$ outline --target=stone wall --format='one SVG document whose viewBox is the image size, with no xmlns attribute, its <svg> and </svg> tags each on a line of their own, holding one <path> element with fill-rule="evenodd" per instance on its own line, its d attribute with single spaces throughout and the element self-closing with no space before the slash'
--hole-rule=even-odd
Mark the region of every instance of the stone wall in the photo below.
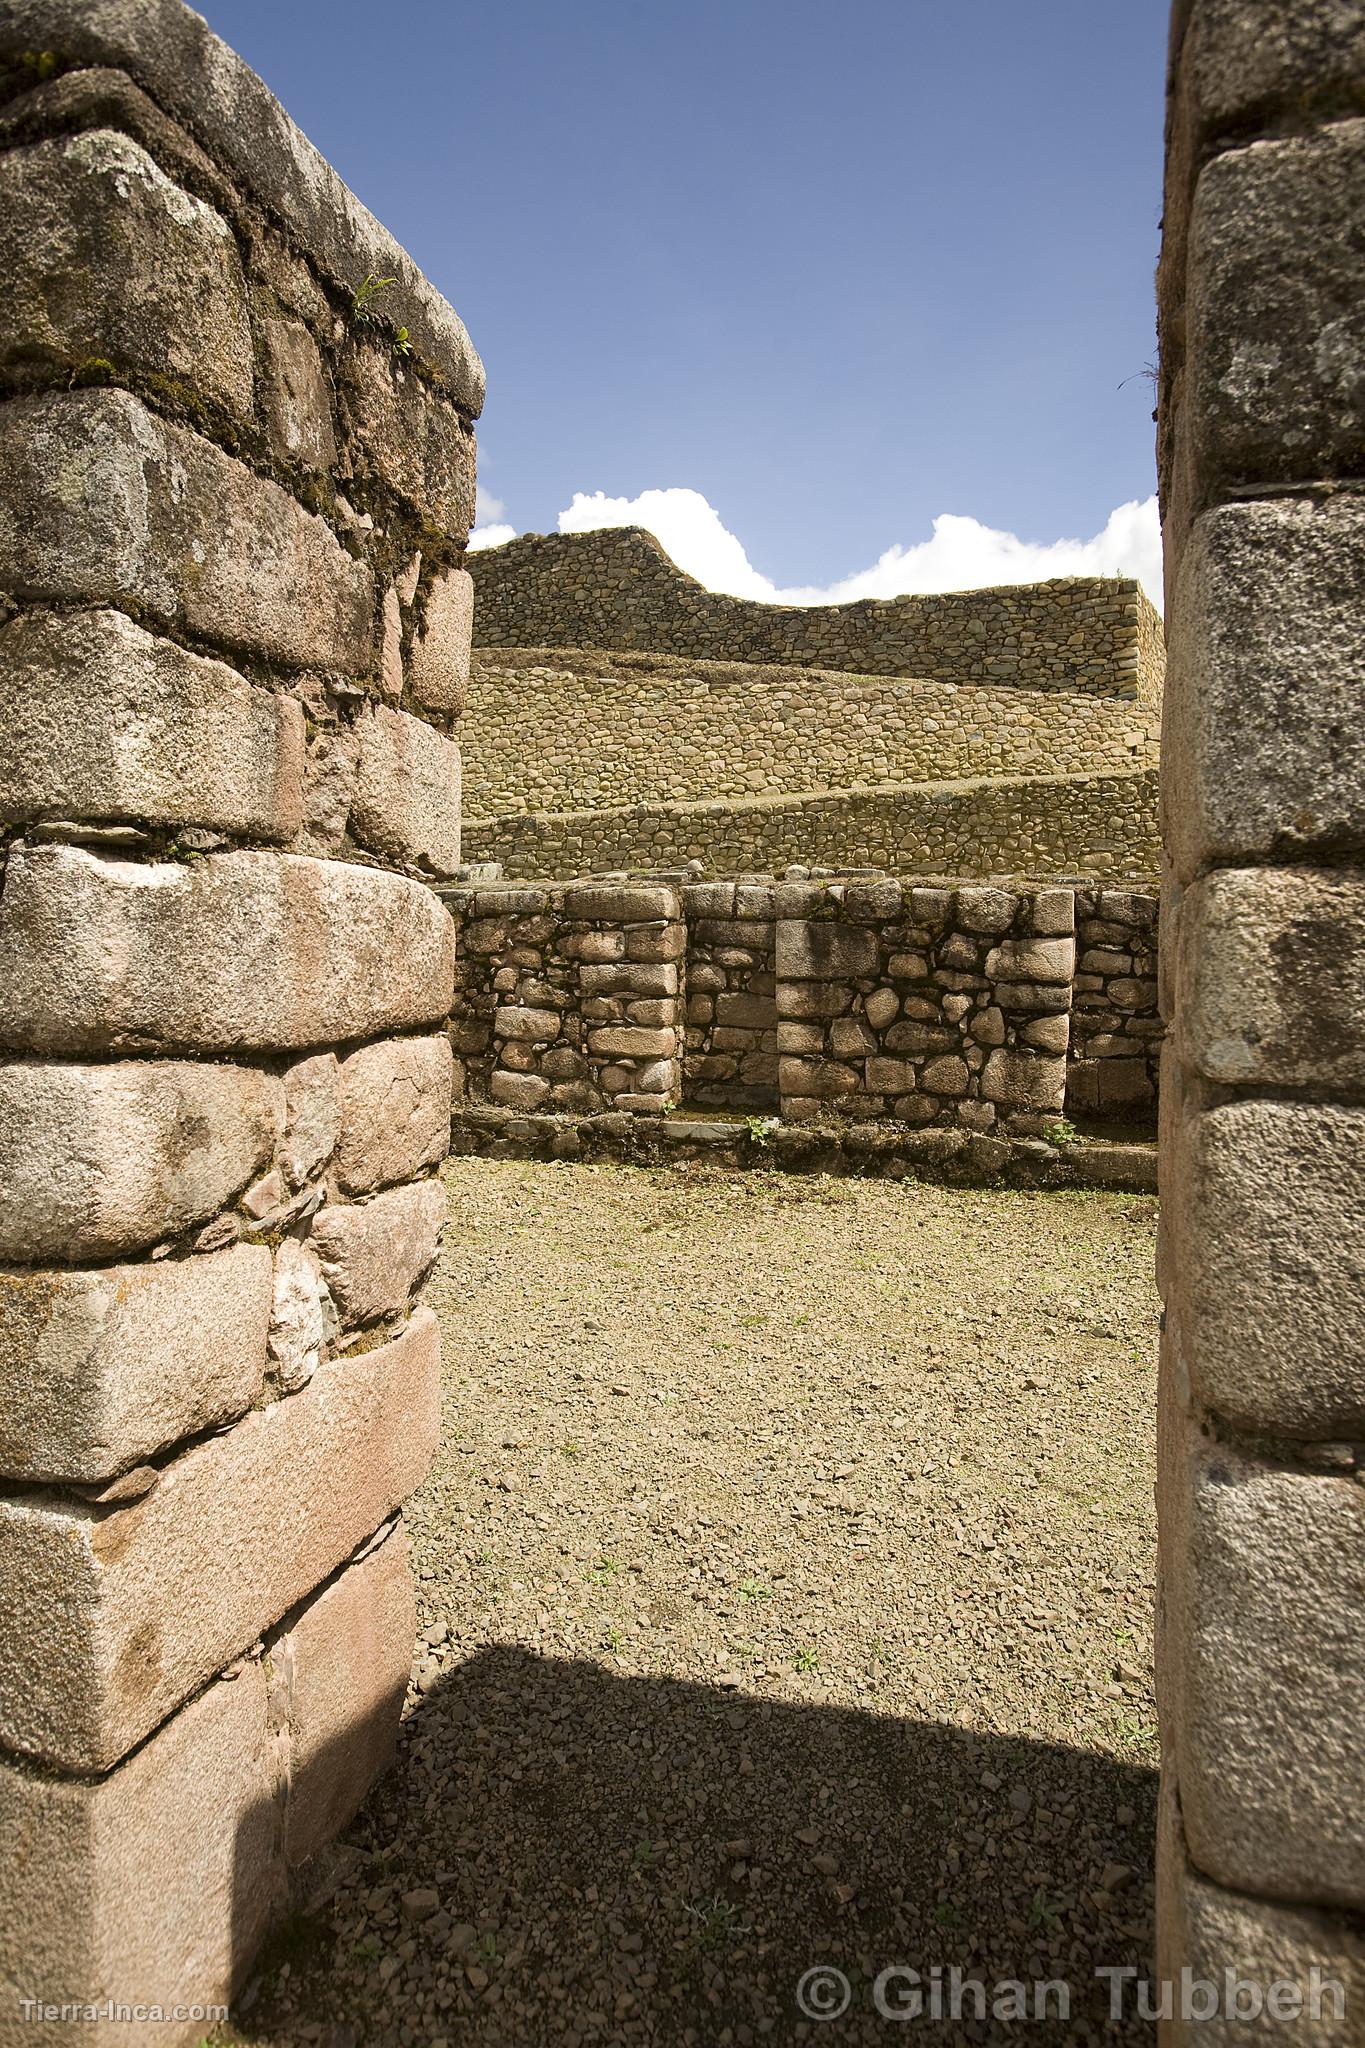
<svg viewBox="0 0 1365 2048">
<path fill-rule="evenodd" d="M 675 566 L 651 534 L 629 527 L 568 536 L 528 535 L 470 557 L 476 581 L 479 647 L 622 649 L 701 660 L 733 661 L 1121 696 L 1156 702 L 1160 695 L 1162 638 L 1154 610 L 1133 579 L 1063 579 L 1043 584 L 809 607 L 758 604 L 708 592 Z"/>
<path fill-rule="evenodd" d="M 1162 803 L 1169 873 L 1160 939 L 1164 1001 L 1171 1028 L 1163 1087 L 1158 1672 L 1164 1779 L 1158 1898 L 1159 1973 L 1220 1979 L 1224 1968 L 1308 1987 L 1313 1968 L 1342 1989 L 1304 2036 L 1324 2045 L 1359 2041 L 1365 2002 L 1365 1745 L 1362 1741 L 1365 1386 L 1360 1345 L 1365 1297 L 1365 729 L 1359 716 L 1365 535 L 1359 492 L 1365 432 L 1365 261 L 1359 227 L 1365 187 L 1365 7 L 1353 0 L 1179 0 L 1172 29 L 1164 243 L 1159 276 L 1162 375 L 1160 449 L 1170 641 Z M 1217 2029 L 1174 2027 L 1171 2040 L 1249 2032 L 1231 2021 Z"/>
<path fill-rule="evenodd" d="M 465 827 L 464 846 L 469 862 L 499 862 L 511 875 L 546 879 L 583 872 L 678 867 L 696 858 L 718 873 L 780 870 L 794 863 L 834 867 L 869 866 L 925 875 L 955 874 L 988 878 L 1089 876 L 1118 883 L 1152 881 L 1158 868 L 1157 776 L 1154 768 L 1123 773 L 1039 776 L 877 787 L 859 791 L 672 805 L 635 805 L 570 814 L 528 815 Z"/>
<path fill-rule="evenodd" d="M 659 656 L 509 650 L 477 653 L 461 732 L 467 817 L 475 822 L 532 811 L 562 813 L 638 804 L 669 804 L 985 777 L 1128 770 L 1157 764 L 1160 706 L 1072 690 L 938 681 Z"/>
<path fill-rule="evenodd" d="M 683 1078 L 685 1099 L 695 1105 L 764 1110 L 778 1104 L 778 1017 L 776 999 L 776 883 L 767 877 L 693 884 L 681 890 L 686 929 L 686 1049 Z"/>
<path fill-rule="evenodd" d="M 65 2041 L 69 2026 L 24 2021 L 17 2000 L 199 2005 L 227 2000 L 263 1934 L 301 1889 L 391 1753 L 410 1662 L 414 1614 L 399 1510 L 436 1446 L 440 1368 L 435 1318 L 417 1302 L 445 1217 L 436 1169 L 448 1146 L 454 928 L 429 886 L 459 861 L 458 711 L 468 670 L 469 584 L 459 562 L 472 505 L 481 370 L 461 325 L 240 62 L 177 0 L 5 0 L 0 13 L 0 239 L 9 306 L 0 347 L 0 655 L 5 677 L 0 833 L 0 2037 Z M 92 2042 L 201 2039 L 203 2021 L 134 2027 L 107 2020 L 83 2030 Z M 367 274 L 393 278 L 379 320 L 358 317 L 354 295 Z"/>
<path fill-rule="evenodd" d="M 525 1110 L 589 1111 L 612 1106 L 639 1114 L 659 1114 L 680 1095 L 682 1034 L 681 964 L 686 942 L 678 892 L 667 885 L 601 882 L 546 889 L 490 887 L 450 891 L 445 899 L 456 921 L 459 948 L 451 1039 L 464 1065 L 462 1094 Z"/>
<path fill-rule="evenodd" d="M 456 1000 L 451 1033 L 460 1062 L 454 1100 L 555 1116 L 613 1109 L 655 1116 L 686 1105 L 751 1112 L 778 1111 L 789 1121 L 889 1120 L 912 1126 L 1026 1133 L 1053 1126 L 1064 1111 L 1141 1120 L 1156 1100 L 1149 1067 L 1160 1037 L 1153 985 L 1137 977 L 1140 949 L 1155 943 L 1156 898 L 1135 893 L 916 884 L 887 877 L 784 881 L 751 876 L 719 883 L 620 878 L 546 888 L 488 883 L 444 891 L 457 926 Z M 1104 971 L 1076 969 L 1076 930 Z"/>
<path fill-rule="evenodd" d="M 784 1119 L 813 1120 L 829 1113 L 884 1116 L 915 1125 L 960 1124 L 970 1130 L 1037 1129 L 1064 1109 L 1074 946 L 1074 892 L 1062 888 L 1025 894 L 977 887 L 914 887 L 890 879 L 828 884 L 784 883 L 777 892 L 777 993 L 780 1092 Z"/>
<path fill-rule="evenodd" d="M 1149 1113 L 1157 1098 L 1162 1027 L 1158 1006 L 1157 959 L 1157 897 L 1140 891 L 1076 890 L 1077 966 L 1072 1004 L 1071 1047 L 1068 1077 L 1068 1107 L 1083 1115 L 1113 1117 Z"/>
</svg>

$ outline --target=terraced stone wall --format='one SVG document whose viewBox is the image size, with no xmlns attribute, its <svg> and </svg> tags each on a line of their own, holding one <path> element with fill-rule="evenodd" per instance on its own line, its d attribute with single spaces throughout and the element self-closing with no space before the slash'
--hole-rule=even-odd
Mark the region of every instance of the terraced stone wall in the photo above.
<svg viewBox="0 0 1365 2048">
<path fill-rule="evenodd" d="M 696 858 L 718 874 L 779 871 L 792 864 L 878 868 L 925 875 L 957 874 L 991 878 L 1084 876 L 1116 883 L 1154 881 L 1158 869 L 1157 772 L 1150 767 L 1134 771 L 881 786 L 864 790 L 677 804 L 639 804 L 567 814 L 531 814 L 465 825 L 464 846 L 469 862 L 498 862 L 513 876 L 545 880 L 584 872 L 681 867 Z"/>
<path fill-rule="evenodd" d="M 470 587 L 460 560 L 472 506 L 481 370 L 461 324 L 244 67 L 179 0 L 7 0 L 0 8 L 0 243 L 8 305 L 0 345 L 0 660 L 5 678 L 0 803 L 0 2038 L 41 2043 L 70 2037 L 20 2001 L 200 2007 L 228 1999 L 270 1923 L 323 1876 L 328 1845 L 389 1759 L 408 1674 L 414 1614 L 400 1511 L 435 1449 L 439 1390 L 437 1325 L 418 1299 L 445 1217 L 436 1169 L 448 1146 L 454 927 L 429 884 L 459 861 L 459 755 L 452 734 L 468 675 Z M 80 2030 L 90 2042 L 202 2039 L 203 2017 L 139 2029 L 107 2017 Z M 354 306 L 366 274 L 393 279 L 370 322 Z"/>
<path fill-rule="evenodd" d="M 531 812 L 568 813 L 633 804 L 680 804 L 994 776 L 1126 771 L 1157 763 L 1159 703 L 1048 687 L 842 674 L 816 668 L 572 651 L 477 652 L 462 730 L 466 814 L 475 823 Z"/>
<path fill-rule="evenodd" d="M 1365 876 L 1365 769 L 1360 622 L 1365 573 L 1362 205 L 1365 197 L 1365 7 L 1355 0 L 1179 0 L 1172 25 L 1164 242 L 1159 275 L 1162 374 L 1160 448 L 1170 646 L 1162 819 L 1168 867 L 1159 950 L 1169 1038 L 1163 1085 L 1158 1673 L 1164 1776 L 1158 1887 L 1158 1972 L 1286 1984 L 1283 2031 L 1344 2048 L 1365 2027 L 1364 1638 L 1360 1620 L 1365 1540 Z M 1250 2034 L 1252 2021 L 1171 2026 L 1172 2043 Z"/>
<path fill-rule="evenodd" d="M 1059 690 L 1158 701 L 1162 682 L 1162 638 L 1154 610 L 1133 579 L 1064 579 L 1042 584 L 811 607 L 758 604 L 709 592 L 679 570 L 651 535 L 636 527 L 562 536 L 528 535 L 470 557 L 476 582 L 479 647 L 609 649 L 681 656 L 686 659 L 788 665 L 854 673 Z"/>
</svg>

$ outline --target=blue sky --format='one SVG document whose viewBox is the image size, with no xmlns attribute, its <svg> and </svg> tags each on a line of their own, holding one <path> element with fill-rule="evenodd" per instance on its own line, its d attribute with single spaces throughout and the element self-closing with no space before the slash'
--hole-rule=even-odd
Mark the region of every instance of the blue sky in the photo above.
<svg viewBox="0 0 1365 2048">
<path fill-rule="evenodd" d="M 984 528 L 1029 545 L 1100 536 L 1115 508 L 1149 500 L 1153 485 L 1152 276 L 1158 245 L 1165 9 L 1160 0 L 821 0 L 483 0 L 199 0 L 214 29 L 236 47 L 462 314 L 489 369 L 480 476 L 496 522 L 524 531 L 629 516 L 640 493 L 655 526 L 707 581 L 801 593 L 932 586 L 1011 559 L 1033 574 L 1118 566 L 1155 578 L 1151 508 L 1112 526 L 1107 543 L 1076 560 L 982 540 Z"/>
</svg>

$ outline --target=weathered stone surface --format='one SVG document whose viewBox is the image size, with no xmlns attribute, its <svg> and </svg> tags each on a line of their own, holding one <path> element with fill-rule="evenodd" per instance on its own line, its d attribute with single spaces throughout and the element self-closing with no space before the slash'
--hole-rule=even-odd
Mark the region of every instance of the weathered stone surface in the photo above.
<svg viewBox="0 0 1365 2048">
<path fill-rule="evenodd" d="M 1358 1920 L 1330 1911 L 1269 1903 L 1218 1887 L 1200 1874 L 1189 1860 L 1172 1775 L 1165 1772 L 1158 1810 L 1156 1979 L 1173 1984 L 1175 2015 L 1162 2031 L 1171 2048 L 1242 2048 L 1259 2034 L 1311 2040 L 1314 2048 L 1357 2048 L 1360 2012 L 1365 2009 L 1365 1941 Z M 1188 2023 L 1178 2018 L 1182 1969 L 1218 1990 L 1218 2015 Z M 1249 2025 L 1251 1992 L 1241 1992 L 1241 2014 L 1228 1993 L 1228 1971 L 1242 1984 L 1257 1988 L 1264 2005 L 1260 2027 Z"/>
<path fill-rule="evenodd" d="M 875 975 L 878 970 L 878 943 L 874 932 L 831 922 L 804 921 L 782 918 L 776 924 L 776 973 L 780 979 L 837 980 Z"/>
<path fill-rule="evenodd" d="M 1299 868 L 1218 871 L 1188 888 L 1181 901 L 1176 962 L 1176 1033 L 1182 1059 L 1194 1071 L 1215 1082 L 1303 1086 L 1318 1092 L 1365 1087 L 1365 881 L 1353 873 Z"/>
<path fill-rule="evenodd" d="M 1365 509 L 1357 498 L 1341 495 L 1317 504 L 1306 498 L 1218 507 L 1200 517 L 1186 541 L 1175 583 L 1172 625 L 1182 655 L 1166 686 L 1162 810 L 1165 844 L 1182 880 L 1191 880 L 1201 866 L 1356 850 L 1365 844 L 1365 723 L 1357 713 L 1365 678 L 1358 625 L 1365 599 Z"/>
<path fill-rule="evenodd" d="M 146 1460 L 177 1440 L 232 1419 L 249 1407 L 262 1385 L 271 1290 L 270 1253 L 264 1247 L 240 1245 L 196 1257 L 78 1271 L 0 1271 L 0 1471 L 11 1478 L 98 1481 Z"/>
<path fill-rule="evenodd" d="M 438 877 L 452 874 L 460 862 L 460 755 L 458 746 L 421 720 L 383 706 L 374 706 L 361 721 L 357 779 L 350 814 L 350 827 L 359 844 L 395 863 L 421 865 Z"/>
<path fill-rule="evenodd" d="M 1019 1108 L 1061 1110 L 1065 1099 L 1066 1059 L 1000 1047 L 990 1053 L 981 1076 L 981 1094 L 989 1100 Z"/>
<path fill-rule="evenodd" d="M 268 1339 L 269 1356 L 280 1387 L 288 1393 L 305 1384 L 320 1365 L 327 1332 L 327 1316 L 323 1305 L 329 1299 L 317 1253 L 307 1244 L 286 1236 L 275 1255 L 273 1292 Z"/>
<path fill-rule="evenodd" d="M 1228 482 L 1297 481 L 1355 468 L 1365 425 L 1365 314 L 1360 295 L 1360 259 L 1352 228 L 1365 202 L 1365 120 L 1343 120 L 1303 137 L 1264 141 L 1217 155 L 1200 172 L 1190 219 L 1188 325 L 1184 404 L 1195 506 Z"/>
<path fill-rule="evenodd" d="M 1179 0 L 1185 27 L 1179 51 L 1182 81 L 1195 106 L 1201 133 L 1228 127 L 1266 109 L 1297 108 L 1317 97 L 1347 97 L 1365 73 L 1365 26 L 1354 0 L 1258 0 L 1252 34 L 1245 0 Z"/>
<path fill-rule="evenodd" d="M 0 156 L 0 266 L 7 281 L 7 310 L 0 359 L 4 368 L 57 367 L 111 359 L 117 367 L 173 380 L 245 419 L 251 412 L 254 361 L 245 286 L 235 240 L 222 216 L 169 180 L 143 148 L 124 134 L 99 129 L 37 143 Z"/>
<path fill-rule="evenodd" d="M 377 1349 L 344 1357 L 319 1370 L 301 1391 L 243 1418 L 228 1432 L 199 1443 L 165 1469 L 150 1494 L 106 1511 L 84 1510 L 26 1495 L 0 1504 L 0 1741 L 73 1770 L 106 1770 L 203 1681 L 250 1645 L 354 1550 L 422 1480 L 437 1442 L 439 1411 L 439 1339 L 434 1315 L 420 1308 L 401 1337 Z"/>
<path fill-rule="evenodd" d="M 415 1176 L 444 1158 L 448 1149 L 453 1077 L 453 1057 L 449 1040 L 444 1036 L 388 1040 L 364 1048 L 345 1059 L 340 1070 L 341 1133 L 334 1164 L 338 1182 L 349 1194 L 360 1195 Z"/>
<path fill-rule="evenodd" d="M 250 685 L 229 667 L 151 635 L 118 612 L 23 613 L 0 629 L 0 659 L 6 679 L 6 745 L 0 759 L 0 819 L 138 820 L 156 825 L 196 825 L 273 840 L 290 839 L 302 824 L 304 716 L 296 701 Z"/>
<path fill-rule="evenodd" d="M 346 1328 L 400 1312 L 431 1265 L 446 1216 L 446 1197 L 439 1181 L 429 1180 L 375 1195 L 365 1203 L 326 1206 L 316 1215 L 310 1241 L 321 1259 L 323 1273 Z"/>
<path fill-rule="evenodd" d="M 327 1053 L 310 1056 L 291 1065 L 284 1074 L 286 1121 L 279 1156 L 280 1164 L 290 1184 L 297 1188 L 315 1176 L 330 1158 L 339 1136 L 341 1121 L 338 1063 L 334 1054 Z"/>
<path fill-rule="evenodd" d="M 432 392 L 416 372 L 384 350 L 356 341 L 344 352 L 339 390 L 349 416 L 353 445 L 368 477 L 376 478 L 414 508 L 424 523 L 461 542 L 473 523 L 475 503 L 475 455 L 473 434 L 452 405 Z"/>
<path fill-rule="evenodd" d="M 119 1045 L 207 1050 L 295 1048 L 337 1042 L 436 1021 L 448 1013 L 453 985 L 453 924 L 443 906 L 420 883 L 354 864 L 251 852 L 216 853 L 191 865 L 133 862 L 70 846 L 37 846 L 11 851 L 0 901 L 0 1040 L 45 1052 L 83 1052 Z"/>
<path fill-rule="evenodd" d="M 249 1068 L 195 1063 L 140 1060 L 104 1065 L 0 1062 L 0 1259 L 13 1263 L 69 1263 L 122 1256 L 175 1236 L 210 1216 L 236 1196 L 273 1152 L 282 1127 L 283 1093 L 280 1081 Z"/>
<path fill-rule="evenodd" d="M 413 636 L 408 667 L 408 680 L 415 700 L 428 709 L 457 715 L 464 709 L 469 681 L 475 588 L 467 570 L 450 570 L 436 580 L 428 592 L 421 630 Z"/>
<path fill-rule="evenodd" d="M 1365 1899 L 1365 1846 L 1358 1823 L 1365 1796 L 1365 1752 L 1359 1740 L 1359 1709 L 1365 1683 L 1365 1637 L 1360 1628 L 1361 1561 L 1365 1554 L 1365 1489 L 1351 1480 L 1255 1463 L 1202 1435 L 1171 1400 L 1163 1417 L 1160 1480 L 1164 1566 L 1162 1640 L 1158 1654 L 1164 1751 L 1175 1767 L 1190 1853 L 1200 1869 L 1220 1884 L 1266 1897 L 1358 1907 Z M 1175 1347 L 1168 1319 L 1165 1373 L 1172 1381 Z"/>
<path fill-rule="evenodd" d="M 1202 1401 L 1237 1428 L 1320 1439 L 1365 1438 L 1365 1338 L 1360 1307 L 1365 1295 L 1365 1110 L 1324 1104 L 1253 1101 L 1181 1110 L 1175 1086 L 1165 1089 L 1165 1194 L 1169 1228 L 1179 1246 L 1179 1317 L 1191 1381 Z"/>
<path fill-rule="evenodd" d="M 293 498 L 201 438 L 152 414 L 128 393 L 112 390 L 16 399 L 0 406 L 0 555 L 5 583 L 15 596 L 31 600 L 134 601 L 206 638 L 292 665 L 360 676 L 369 668 L 373 587 L 370 571 L 347 554 L 322 520 L 304 511 Z"/>
<path fill-rule="evenodd" d="M 298 320 L 260 319 L 257 324 L 264 345 L 265 367 L 262 396 L 265 413 L 276 447 L 289 460 L 314 471 L 331 471 L 336 461 L 331 386 L 319 349 L 307 327 Z"/>
<path fill-rule="evenodd" d="M 388 318 L 409 328 L 415 346 L 459 403 L 477 415 L 483 400 L 483 369 L 458 316 L 286 114 L 259 77 L 188 8 L 170 0 L 10 0 L 0 27 L 0 48 L 9 53 L 54 48 L 69 58 L 126 71 L 147 89 L 154 101 L 194 133 L 221 163 L 289 227 L 291 239 L 347 292 L 368 273 L 395 279 L 384 300 Z"/>
<path fill-rule="evenodd" d="M 416 1617 L 405 1535 L 400 1524 L 374 1549 L 349 1565 L 307 1605 L 299 1620 L 275 1642 L 271 1651 L 272 1691 L 286 1708 L 290 1735 L 290 1779 L 284 1851 L 291 1866 L 301 1864 L 342 1831 L 374 1782 L 392 1763 L 400 1714 L 411 1665 Z"/>
<path fill-rule="evenodd" d="M 234 1678 L 215 1681 L 110 1775 L 92 1783 L 48 1776 L 0 1759 L 0 1975 L 7 1990 L 6 2039 L 55 2048 L 75 2031 L 72 2024 L 21 2023 L 11 1987 L 53 2004 L 121 2002 L 172 2007 L 228 2002 L 269 1924 L 286 1904 L 285 1868 L 279 1853 L 279 1747 L 266 1710 L 266 1682 L 260 1661 L 251 1661 Z M 202 2037 L 204 2024 L 131 2023 L 109 2017 L 78 2028 L 90 2048 L 164 2040 L 184 2045 Z"/>
</svg>

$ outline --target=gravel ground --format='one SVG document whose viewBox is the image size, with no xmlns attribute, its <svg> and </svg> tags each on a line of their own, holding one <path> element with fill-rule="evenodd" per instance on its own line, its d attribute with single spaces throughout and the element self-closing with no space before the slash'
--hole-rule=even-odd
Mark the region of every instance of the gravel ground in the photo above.
<svg viewBox="0 0 1365 2048">
<path fill-rule="evenodd" d="M 871 1985 L 883 1966 L 941 1967 L 945 2015 L 953 1966 L 986 1982 L 1064 1978 L 1072 1987 L 1071 2023 L 1030 2026 L 1031 2041 L 1151 2040 L 1140 2020 L 1109 2026 L 1098 1965 L 1150 1967 L 1155 1740 L 1151 1683 L 1154 1202 L 1125 1195 L 994 1193 L 808 1177 L 465 1160 L 447 1170 L 453 1217 L 431 1295 L 444 1323 L 448 1413 L 440 1460 L 409 1511 L 423 1633 L 396 1766 L 349 1831 L 340 1888 L 315 1917 L 296 1922 L 248 1991 L 237 2039 L 264 2048 L 420 2043 L 429 2048 L 576 2048 L 585 2043 L 886 2042 Z M 830 2023 L 801 2017 L 797 1980 L 821 1963 L 847 1974 L 852 2003 Z M 964 1993 L 961 2020 L 920 2018 L 921 2039 L 1017 2039 Z"/>
</svg>

